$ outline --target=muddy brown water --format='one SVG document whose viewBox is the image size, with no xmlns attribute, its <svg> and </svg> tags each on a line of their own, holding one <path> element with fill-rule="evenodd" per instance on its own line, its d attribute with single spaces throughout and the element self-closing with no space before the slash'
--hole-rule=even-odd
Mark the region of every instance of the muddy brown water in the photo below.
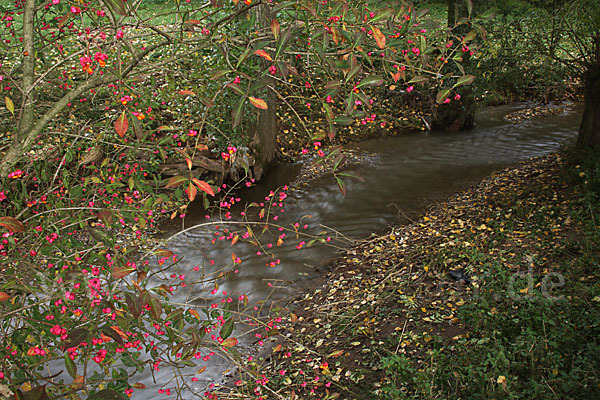
<svg viewBox="0 0 600 400">
<path fill-rule="evenodd" d="M 308 232 L 319 232 L 323 224 L 341 235 L 356 239 L 384 229 L 391 224 L 405 223 L 409 215 L 472 185 L 491 173 L 532 157 L 548 154 L 576 137 L 582 109 L 580 105 L 566 105 L 563 112 L 514 124 L 504 120 L 504 115 L 532 105 L 523 104 L 488 108 L 478 112 L 475 128 L 469 131 L 454 133 L 441 131 L 377 138 L 349 146 L 367 154 L 363 163 L 349 168 L 348 172 L 361 176 L 364 180 L 346 179 L 347 195 L 343 197 L 331 175 L 324 176 L 287 193 L 282 212 L 277 210 L 279 225 L 289 225 L 302 219 L 309 225 Z M 220 284 L 219 292 L 225 291 L 235 299 L 242 294 L 248 295 L 250 303 L 286 300 L 319 283 L 320 272 L 326 262 L 336 255 L 337 249 L 322 245 L 297 250 L 298 240 L 290 238 L 274 251 L 281 263 L 274 268 L 266 267 L 267 258 L 256 254 L 257 248 L 241 242 L 232 247 L 230 242 L 221 241 L 211 244 L 214 234 L 211 230 L 196 229 L 177 236 L 168 244 L 182 259 L 173 272 L 186 275 L 186 279 L 192 279 L 200 272 L 194 272 L 193 267 L 202 266 L 206 272 L 229 261 L 233 250 L 242 261 L 237 272 Z M 247 202 L 263 200 L 270 189 L 293 182 L 300 167 L 299 163 L 276 167 L 255 187 L 240 194 Z M 175 382 L 171 380 L 173 372 L 168 368 L 155 373 L 156 384 L 149 373 L 142 380 L 148 388 L 134 392 L 134 399 L 166 398 L 158 393 L 159 387 L 170 388 L 174 394 Z M 207 365 L 207 370 L 198 376 L 198 382 L 189 383 L 201 393 L 210 382 L 220 382 L 224 371 L 232 367 L 225 359 L 213 358 Z M 189 290 L 181 290 L 172 301 L 203 304 L 222 298 L 210 294 L 211 286 L 203 290 L 192 286 Z M 249 349 L 256 340 L 254 336 L 237 330 L 234 335 L 240 337 L 242 348 Z M 192 213 L 185 220 L 186 227 L 207 222 L 203 212 Z M 243 209 L 232 207 L 234 217 Z M 215 260 L 215 266 L 210 266 L 210 260 Z"/>
</svg>

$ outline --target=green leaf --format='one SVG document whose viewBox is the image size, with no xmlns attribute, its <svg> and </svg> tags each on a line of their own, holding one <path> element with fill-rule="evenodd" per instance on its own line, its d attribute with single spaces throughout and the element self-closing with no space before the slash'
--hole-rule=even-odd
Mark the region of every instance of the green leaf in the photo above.
<svg viewBox="0 0 600 400">
<path fill-rule="evenodd" d="M 275 54 L 274 59 L 277 60 L 280 54 L 283 49 L 287 44 L 287 43 L 291 37 L 291 27 L 288 27 L 279 38 Z"/>
<path fill-rule="evenodd" d="M 125 296 L 127 306 L 134 319 L 138 319 L 141 314 L 141 309 L 138 305 L 138 303 L 130 293 L 126 293 Z"/>
<path fill-rule="evenodd" d="M 382 84 L 384 79 L 379 76 L 374 75 L 370 75 L 362 79 L 360 83 L 355 87 L 359 88 L 365 86 L 378 86 Z"/>
<path fill-rule="evenodd" d="M 241 98 L 240 102 L 238 104 L 234 110 L 232 112 L 232 124 L 233 128 L 237 127 L 241 122 L 243 115 L 244 98 Z"/>
<path fill-rule="evenodd" d="M 233 317 L 230 317 L 225 323 L 221 329 L 220 335 L 222 339 L 226 339 L 230 336 L 233 331 L 234 325 Z"/>
<path fill-rule="evenodd" d="M 407 83 L 424 83 L 428 81 L 428 78 L 423 76 L 415 76 Z"/>
<path fill-rule="evenodd" d="M 159 319 L 162 313 L 163 309 L 162 310 L 162 305 L 159 299 L 153 296 L 150 296 L 149 303 L 150 307 L 151 305 L 151 309 L 150 311 L 152 316 L 155 320 Z"/>
<path fill-rule="evenodd" d="M 459 78 L 454 86 L 455 87 L 457 87 L 463 85 L 468 85 L 472 83 L 474 81 L 475 77 L 474 75 L 464 75 Z"/>
<path fill-rule="evenodd" d="M 216 80 L 232 71 L 230 70 L 218 70 L 217 72 L 213 74 L 210 78 L 210 80 Z"/>
<path fill-rule="evenodd" d="M 347 189 L 345 184 L 342 179 L 337 176 L 335 178 L 339 189 L 342 194 L 343 197 L 345 197 L 347 193 Z"/>
<path fill-rule="evenodd" d="M 236 69 L 238 69 L 240 66 L 246 59 L 249 55 L 252 50 L 252 48 L 247 48 L 240 56 L 236 65 Z"/>
<path fill-rule="evenodd" d="M 81 343 L 89 338 L 90 333 L 87 329 L 81 328 L 77 328 L 68 333 L 69 342 L 62 346 L 65 349 L 75 347 Z"/>
<path fill-rule="evenodd" d="M 354 120 L 352 118 L 345 116 L 339 116 L 335 118 L 332 121 L 340 125 L 346 125 L 344 126 L 350 125 L 352 124 Z"/>
<path fill-rule="evenodd" d="M 477 36 L 477 32 L 475 30 L 471 30 L 465 37 L 463 40 L 463 42 L 468 42 L 472 40 Z"/>
<path fill-rule="evenodd" d="M 234 83 L 229 83 L 225 85 L 225 86 L 231 89 L 236 93 L 240 95 L 245 95 L 244 91 L 242 90 L 240 86 Z"/>
<path fill-rule="evenodd" d="M 436 102 L 439 104 L 443 103 L 446 98 L 450 95 L 450 90 L 446 89 L 447 90 L 442 90 L 438 92 L 436 98 Z"/>
<path fill-rule="evenodd" d="M 77 367 L 74 362 L 67 353 L 64 357 L 65 361 L 65 366 L 68 373 L 71 377 L 71 378 L 75 379 L 77 376 Z"/>
<path fill-rule="evenodd" d="M 107 326 L 102 327 L 102 332 L 107 336 L 113 339 L 118 343 L 121 345 L 125 344 L 122 337 L 114 330 Z"/>
</svg>

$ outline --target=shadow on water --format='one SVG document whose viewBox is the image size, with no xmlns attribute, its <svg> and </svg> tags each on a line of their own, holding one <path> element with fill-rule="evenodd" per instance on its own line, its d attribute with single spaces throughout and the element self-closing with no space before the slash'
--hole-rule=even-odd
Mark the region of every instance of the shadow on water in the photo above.
<svg viewBox="0 0 600 400">
<path fill-rule="evenodd" d="M 279 224 L 287 226 L 302 219 L 309 225 L 308 231 L 319 231 L 322 224 L 350 238 L 363 238 L 392 224 L 407 222 L 405 215 L 414 215 L 416 210 L 420 210 L 476 183 L 492 172 L 532 157 L 546 154 L 555 150 L 576 137 L 582 108 L 578 105 L 567 106 L 564 112 L 515 124 L 505 121 L 504 116 L 527 105 L 512 105 L 485 109 L 477 115 L 475 129 L 461 133 L 439 132 L 409 134 L 393 137 L 383 137 L 362 142 L 351 147 L 368 154 L 364 162 L 351 168 L 351 172 L 362 177 L 364 181 L 350 179 L 346 180 L 348 192 L 345 198 L 340 193 L 333 177 L 326 175 L 287 193 L 282 212 L 277 210 Z M 289 237 L 275 252 L 281 263 L 273 268 L 268 267 L 264 255 L 258 257 L 256 247 L 240 242 L 233 247 L 226 241 L 211 242 L 215 235 L 211 231 L 195 230 L 179 236 L 170 243 L 170 248 L 182 257 L 175 271 L 193 279 L 195 266 L 213 268 L 230 260 L 232 251 L 242 260 L 237 272 L 221 284 L 219 291 L 225 291 L 235 299 L 242 294 L 249 296 L 250 302 L 285 300 L 316 284 L 325 262 L 336 255 L 336 248 L 319 245 L 297 251 L 298 240 Z M 240 195 L 246 202 L 263 201 L 269 190 L 292 182 L 299 169 L 299 164 L 280 165 L 269 173 L 260 184 Z M 211 382 L 218 382 L 227 365 L 225 361 L 211 360 L 207 369 L 193 385 L 200 390 Z M 193 291 L 182 291 L 175 296 L 174 301 L 191 301 L 197 304 L 205 304 L 211 301 L 210 287 L 199 293 L 197 286 Z M 135 392 L 134 398 L 159 396 L 149 375 L 145 381 L 149 389 Z M 186 217 L 186 227 L 206 222 L 204 214 L 199 212 Z M 169 370 L 156 373 L 156 380 L 159 384 L 168 381 Z M 249 347 L 250 339 L 242 341 L 242 346 Z M 231 214 L 238 215 L 241 210 L 234 207 Z M 210 267 L 210 260 L 215 260 L 215 266 Z"/>
</svg>

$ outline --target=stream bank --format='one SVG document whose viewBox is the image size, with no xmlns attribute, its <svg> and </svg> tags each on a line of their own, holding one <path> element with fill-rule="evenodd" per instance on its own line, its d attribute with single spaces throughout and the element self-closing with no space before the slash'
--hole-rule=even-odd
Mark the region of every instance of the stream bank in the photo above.
<svg viewBox="0 0 600 400">
<path fill-rule="evenodd" d="M 251 374 L 238 381 L 237 395 L 219 393 L 219 398 L 317 398 L 321 399 L 410 398 L 508 398 L 512 396 L 532 398 L 595 398 L 599 397 L 600 333 L 599 236 L 598 171 L 566 163 L 564 155 L 551 154 L 490 175 L 475 186 L 438 205 L 408 225 L 391 228 L 387 233 L 370 237 L 345 252 L 334 264 L 323 284 L 292 302 L 281 314 L 282 322 L 269 356 L 246 365 Z"/>
</svg>

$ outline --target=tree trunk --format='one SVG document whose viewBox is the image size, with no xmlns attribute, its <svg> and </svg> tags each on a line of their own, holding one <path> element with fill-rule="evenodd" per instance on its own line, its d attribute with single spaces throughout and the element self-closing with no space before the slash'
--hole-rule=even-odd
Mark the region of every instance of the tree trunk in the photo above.
<svg viewBox="0 0 600 400">
<path fill-rule="evenodd" d="M 585 90 L 584 94 L 585 106 L 581 124 L 579 130 L 577 145 L 581 148 L 587 147 L 591 147 L 595 149 L 600 149 L 600 34 L 594 38 L 595 46 L 595 60 L 588 68 L 584 76 Z"/>
<path fill-rule="evenodd" d="M 0 174 L 5 177 L 9 169 L 27 149 L 30 144 L 27 139 L 34 122 L 34 90 L 33 86 L 35 78 L 35 39 L 34 32 L 35 0 L 26 0 L 24 3 L 23 26 L 23 75 L 20 88 L 22 91 L 22 101 L 18 117 L 17 127 L 10 148 L 4 156 L 0 168 Z"/>
<path fill-rule="evenodd" d="M 265 94 L 268 107 L 266 110 L 259 110 L 258 120 L 256 129 L 255 142 L 256 144 L 254 149 L 256 154 L 256 161 L 263 167 L 267 167 L 279 158 L 279 149 L 277 143 L 277 135 L 279 130 L 276 115 L 277 97 L 267 86 Z M 270 6 L 265 3 L 257 7 L 257 17 L 258 24 L 261 29 L 270 29 L 271 18 L 270 17 Z M 268 74 L 264 77 L 268 85 L 275 85 L 275 80 Z M 265 69 L 271 65 L 261 61 Z"/>
</svg>

